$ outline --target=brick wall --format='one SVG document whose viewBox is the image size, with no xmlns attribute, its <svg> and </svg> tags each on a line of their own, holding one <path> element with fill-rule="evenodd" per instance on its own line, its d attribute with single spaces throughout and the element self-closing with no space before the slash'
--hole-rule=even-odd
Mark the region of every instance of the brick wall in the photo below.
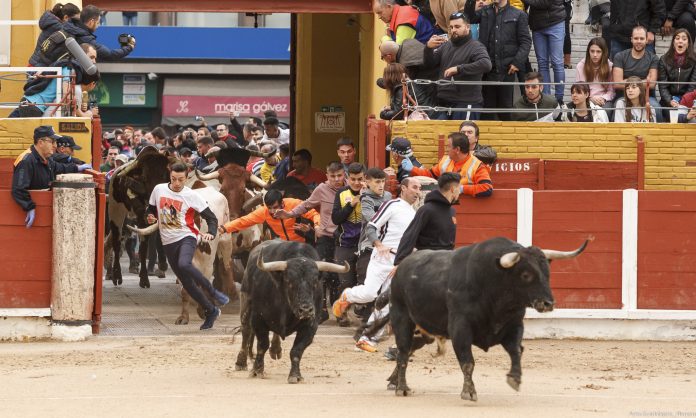
<svg viewBox="0 0 696 418">
<path fill-rule="evenodd" d="M 478 121 L 480 129 L 480 143 L 494 146 L 500 158 L 539 158 L 547 160 L 580 160 L 631 161 L 636 159 L 635 135 L 642 135 L 645 142 L 645 184 L 647 190 L 696 190 L 696 143 L 693 139 L 696 129 L 693 125 L 663 124 L 604 124 L 518 123 Z M 459 121 L 414 121 L 409 123 L 397 122 L 392 123 L 392 136 L 404 136 L 411 140 L 416 155 L 422 163 L 429 166 L 437 162 L 438 136 L 458 131 Z"/>
<path fill-rule="evenodd" d="M 76 151 L 75 156 L 84 161 L 91 161 L 91 120 L 87 118 L 18 118 L 12 119 L 0 118 L 0 158 L 15 158 L 24 150 L 33 144 L 33 132 L 35 128 L 41 125 L 48 125 L 53 126 L 55 132 L 61 135 L 63 134 L 72 136 L 77 144 L 81 146 L 82 150 Z M 86 128 L 87 132 L 71 132 L 61 131 L 61 122 L 66 123 L 70 123 L 73 127 Z"/>
</svg>

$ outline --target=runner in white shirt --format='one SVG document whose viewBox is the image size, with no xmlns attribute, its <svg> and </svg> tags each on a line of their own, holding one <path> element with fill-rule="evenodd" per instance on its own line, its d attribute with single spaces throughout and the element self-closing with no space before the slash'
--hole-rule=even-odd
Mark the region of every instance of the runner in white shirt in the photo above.
<svg viewBox="0 0 696 418">
<path fill-rule="evenodd" d="M 412 206 L 420 195 L 421 189 L 420 181 L 406 177 L 400 184 L 400 197 L 386 202 L 382 205 L 365 228 L 367 236 L 372 243 L 374 248 L 368 265 L 364 284 L 346 289 L 334 304 L 333 312 L 336 317 L 340 317 L 352 303 L 369 303 L 375 300 L 379 292 L 387 289 L 390 283 L 389 275 L 394 266 L 395 253 L 404 232 L 416 214 Z M 371 352 L 376 351 L 376 343 L 380 335 L 376 335 L 371 338 L 361 337 L 356 346 L 363 350 Z M 382 311 L 373 312 L 368 321 L 368 325 L 388 312 L 388 305 Z"/>
<path fill-rule="evenodd" d="M 170 265 L 184 288 L 190 296 L 204 308 L 206 317 L 200 328 L 202 330 L 211 328 L 220 314 L 220 309 L 215 306 L 214 302 L 224 306 L 230 300 L 225 294 L 214 289 L 211 282 L 192 264 L 193 257 L 199 237 L 204 241 L 209 241 L 214 239 L 217 229 L 218 220 L 204 199 L 188 187 L 184 186 L 187 176 L 187 166 L 182 163 L 176 163 L 171 166 L 170 177 L 170 183 L 156 185 L 150 197 L 147 217 L 148 223 L 153 224 L 159 219 L 159 230 L 166 256 Z M 201 234 L 194 222 L 194 216 L 196 212 L 207 222 L 209 233 Z M 205 292 L 214 300 L 212 302 Z"/>
</svg>

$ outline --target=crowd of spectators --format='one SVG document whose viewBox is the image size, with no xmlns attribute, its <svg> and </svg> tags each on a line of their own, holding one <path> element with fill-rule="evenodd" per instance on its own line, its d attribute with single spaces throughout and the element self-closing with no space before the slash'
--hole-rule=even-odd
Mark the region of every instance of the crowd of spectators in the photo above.
<svg viewBox="0 0 696 418">
<path fill-rule="evenodd" d="M 374 11 L 387 26 L 379 48 L 386 67 L 377 84 L 387 90 L 390 100 L 380 114 L 382 119 L 480 119 L 532 121 L 605 122 L 694 122 L 693 93 L 696 88 L 696 56 L 693 45 L 696 28 L 696 2 L 692 0 L 588 0 L 590 13 L 587 22 L 603 34 L 589 41 L 584 59 L 571 63 L 569 24 L 573 10 L 573 0 L 463 0 L 457 1 L 375 0 Z M 654 52 L 657 35 L 671 36 L 669 50 L 661 57 Z M 565 71 L 574 68 L 575 74 L 569 97 L 565 95 Z M 538 69 L 533 69 L 528 58 L 533 45 Z M 518 79 L 522 97 L 514 101 L 514 83 Z"/>
</svg>

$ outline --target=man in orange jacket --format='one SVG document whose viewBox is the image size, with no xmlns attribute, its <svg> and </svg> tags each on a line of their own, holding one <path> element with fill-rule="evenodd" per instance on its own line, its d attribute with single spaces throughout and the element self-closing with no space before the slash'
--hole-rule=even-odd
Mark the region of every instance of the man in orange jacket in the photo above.
<svg viewBox="0 0 696 418">
<path fill-rule="evenodd" d="M 249 214 L 228 222 L 219 228 L 220 233 L 232 233 L 237 232 L 258 224 L 266 223 L 277 237 L 282 240 L 291 241 L 305 242 L 304 234 L 310 231 L 312 226 L 298 222 L 296 218 L 284 219 L 276 218 L 275 214 L 278 210 L 282 209 L 290 211 L 303 202 L 301 200 L 290 198 L 283 198 L 281 192 L 277 190 L 269 190 L 264 197 L 264 206 L 258 208 Z M 313 209 L 311 209 L 301 216 L 311 221 L 314 227 L 318 226 L 320 222 L 320 214 Z"/>
<path fill-rule="evenodd" d="M 425 176 L 437 179 L 442 173 L 449 172 L 457 173 L 461 175 L 461 193 L 467 195 L 475 197 L 488 197 L 492 195 L 493 191 L 493 184 L 490 177 L 490 170 L 488 166 L 484 164 L 469 152 L 469 140 L 467 136 L 458 132 L 449 134 L 447 139 L 445 148 L 446 154 L 436 165 L 429 169 L 422 167 L 414 167 L 408 158 L 401 161 L 401 167 L 412 176 Z"/>
</svg>

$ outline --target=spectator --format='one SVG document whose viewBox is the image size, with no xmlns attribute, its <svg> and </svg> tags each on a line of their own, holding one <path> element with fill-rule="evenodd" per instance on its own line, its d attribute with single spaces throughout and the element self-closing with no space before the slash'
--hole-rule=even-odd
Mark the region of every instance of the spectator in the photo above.
<svg viewBox="0 0 696 418">
<path fill-rule="evenodd" d="M 523 0 L 524 4 L 529 7 L 529 25 L 531 30 L 537 63 L 544 82 L 551 83 L 549 68 L 549 63 L 552 67 L 554 72 L 553 82 L 562 83 L 555 86 L 555 96 L 558 103 L 562 105 L 565 77 L 563 58 L 563 46 L 565 34 L 565 28 L 566 12 L 563 0 Z M 547 83 L 543 89 L 544 94 L 551 94 L 551 86 Z"/>
<path fill-rule="evenodd" d="M 206 157 L 207 154 L 214 145 L 214 143 L 211 137 L 203 137 L 199 139 L 197 145 L 197 149 L 198 157 L 195 162 L 195 169 L 202 170 L 209 165 L 208 159 Z"/>
<path fill-rule="evenodd" d="M 254 145 L 263 138 L 263 133 L 262 129 L 256 126 L 246 122 L 242 129 L 242 135 L 244 139 L 247 143 L 247 145 Z"/>
<path fill-rule="evenodd" d="M 430 39 L 424 52 L 424 61 L 426 66 L 431 65 L 439 66 L 439 78 L 460 81 L 481 81 L 484 74 L 492 69 L 491 61 L 485 48 L 480 42 L 471 40 L 470 27 L 468 20 L 463 12 L 457 12 L 450 16 L 449 41 L 439 36 L 434 35 Z M 437 98 L 438 106 L 453 108 L 468 108 L 470 111 L 454 110 L 441 112 L 436 118 L 445 120 L 478 119 L 478 113 L 471 110 L 482 107 L 483 103 L 480 85 L 461 85 L 450 84 L 437 86 Z"/>
<path fill-rule="evenodd" d="M 609 35 L 611 40 L 610 45 L 610 56 L 616 65 L 615 55 L 621 51 L 632 48 L 633 29 L 637 26 L 645 27 L 645 43 L 649 51 L 655 54 L 655 36 L 659 31 L 666 17 L 666 13 L 664 0 L 611 0 L 610 5 L 610 18 L 608 27 L 603 28 Z"/>
<path fill-rule="evenodd" d="M 519 71 L 524 69 L 531 47 L 532 42 L 529 31 L 527 14 L 509 5 L 508 0 L 500 0 L 493 4 L 482 8 L 478 11 L 474 10 L 474 0 L 468 0 L 466 4 L 466 11 L 471 22 L 478 23 L 481 42 L 485 45 L 492 64 L 492 69 L 484 77 L 484 81 L 501 82 L 514 82 Z M 502 86 L 482 86 L 484 108 L 512 108 L 513 102 L 514 86 L 510 85 Z M 510 121 L 510 114 L 506 112 L 497 113 L 498 119 Z M 483 115 L 483 119 L 495 119 L 496 114 Z"/>
<path fill-rule="evenodd" d="M 117 60 L 123 58 L 131 53 L 135 47 L 136 42 L 132 37 L 129 44 L 118 49 L 113 50 L 97 42 L 97 38 L 94 34 L 99 25 L 100 19 L 100 10 L 92 4 L 84 7 L 80 15 L 80 20 L 72 19 L 65 23 L 64 27 L 64 31 L 73 36 L 79 44 L 85 43 L 89 43 L 96 49 L 98 62 Z"/>
<path fill-rule="evenodd" d="M 352 139 L 348 137 L 341 137 L 337 142 L 337 153 L 341 163 L 342 163 L 346 172 L 347 172 L 349 165 L 355 162 L 355 156 L 356 154 L 354 145 Z"/>
<path fill-rule="evenodd" d="M 543 94 L 541 85 L 542 81 L 542 75 L 538 72 L 531 72 L 526 75 L 524 87 L 525 89 L 525 95 L 519 98 L 513 105 L 514 109 L 527 110 L 535 109 L 535 112 L 516 112 L 512 114 L 512 120 L 519 121 L 536 121 L 551 113 L 547 110 L 558 107 L 558 103 L 554 96 Z"/>
<path fill-rule="evenodd" d="M 437 78 L 438 71 L 437 67 L 428 67 L 424 65 L 423 56 L 424 45 L 417 41 L 409 42 L 399 45 L 395 41 L 388 40 L 382 42 L 379 47 L 381 58 L 386 64 L 397 63 L 402 64 L 406 69 L 406 73 L 410 79 L 414 80 L 419 79 L 433 80 Z M 432 84 L 426 85 L 418 85 L 421 97 L 420 101 L 431 103 L 435 103 L 436 89 L 436 85 Z M 381 88 L 385 88 L 383 79 L 377 79 L 377 85 Z"/>
<path fill-rule="evenodd" d="M 334 235 L 336 239 L 335 259 L 338 264 L 348 263 L 351 267 L 348 273 L 339 273 L 339 291 L 356 285 L 356 272 L 355 267 L 357 259 L 357 251 L 362 225 L 361 192 L 365 186 L 365 167 L 359 163 L 352 163 L 348 169 L 348 186 L 338 190 L 334 201 L 331 220 L 337 227 Z M 339 325 L 344 326 L 350 325 L 344 318 L 337 318 Z"/>
<path fill-rule="evenodd" d="M 228 148 L 242 148 L 248 144 L 243 140 L 241 141 L 235 136 L 229 133 L 229 130 L 227 125 L 223 123 L 216 125 L 217 139 L 225 142 Z"/>
<path fill-rule="evenodd" d="M 289 130 L 280 128 L 278 119 L 274 117 L 270 117 L 263 120 L 263 125 L 265 133 L 262 140 L 270 140 L 277 145 L 285 144 L 289 144 Z"/>
<path fill-rule="evenodd" d="M 469 141 L 469 152 L 471 153 L 482 162 L 490 167 L 494 164 L 497 158 L 497 153 L 491 146 L 481 145 L 479 142 L 480 131 L 478 125 L 472 121 L 463 121 L 459 127 L 459 132 L 465 135 Z"/>
<path fill-rule="evenodd" d="M 442 32 L 447 33 L 449 26 L 449 16 L 452 14 L 465 8 L 466 0 L 430 0 L 431 11 L 436 21 L 437 25 Z M 481 0 L 477 0 L 478 4 Z"/>
<path fill-rule="evenodd" d="M 672 38 L 672 41 L 668 50 L 660 59 L 658 63 L 658 82 L 661 100 L 661 105 L 665 107 L 678 108 L 682 96 L 688 92 L 696 89 L 696 54 L 694 51 L 692 39 L 686 29 L 677 29 Z M 662 110 L 663 116 L 663 121 L 669 119 L 669 109 Z M 676 82 L 679 84 L 662 84 L 665 82 Z"/>
<path fill-rule="evenodd" d="M 39 126 L 34 131 L 33 145 L 15 160 L 12 181 L 12 195 L 15 200 L 27 214 L 25 224 L 28 229 L 33 225 L 35 218 L 35 205 L 28 190 L 35 190 L 48 189 L 57 174 L 81 172 L 92 167 L 88 164 L 77 165 L 73 164 L 64 164 L 56 162 L 49 158 L 54 152 L 55 141 L 62 138 L 56 134 L 51 126 Z"/>
<path fill-rule="evenodd" d="M 643 81 L 640 77 L 632 76 L 626 79 L 625 90 L 625 97 L 618 99 L 615 106 L 616 108 L 614 118 L 614 122 L 634 122 L 643 123 L 656 121 L 655 109 L 651 108 L 648 114 L 646 107 L 646 90 Z"/>
<path fill-rule="evenodd" d="M 197 131 L 197 136 L 200 137 L 206 136 L 210 136 L 210 131 L 207 127 L 203 126 L 201 127 L 199 127 Z"/>
<path fill-rule="evenodd" d="M 615 95 L 613 85 L 609 84 L 601 84 L 613 81 L 612 74 L 613 64 L 609 59 L 609 52 L 606 42 L 603 38 L 597 37 L 590 40 L 586 51 L 585 58 L 580 61 L 577 65 L 575 78 L 577 82 L 593 82 L 589 85 L 590 95 L 589 100 L 595 105 L 602 107 L 611 107 L 612 101 Z"/>
<path fill-rule="evenodd" d="M 667 16 L 665 20 L 661 31 L 663 35 L 670 35 L 675 28 L 687 30 L 692 40 L 696 39 L 696 8 L 693 0 L 665 0 Z"/>
<path fill-rule="evenodd" d="M 599 106 L 593 103 L 590 99 L 590 90 L 587 84 L 573 84 L 571 87 L 571 101 L 567 106 L 570 112 L 564 112 L 562 116 L 562 120 L 568 122 L 587 122 L 608 123 L 609 119 L 605 111 Z"/>
<path fill-rule="evenodd" d="M 373 4 L 373 11 L 382 21 L 388 25 L 383 41 L 390 39 L 400 45 L 407 39 L 416 39 L 422 43 L 426 43 L 430 37 L 434 34 L 434 29 L 431 23 L 413 6 L 401 6 L 396 4 L 395 0 L 375 0 Z"/>
<path fill-rule="evenodd" d="M 260 165 L 258 177 L 268 184 L 269 184 L 275 181 L 274 172 L 277 165 L 279 161 L 276 153 L 277 151 L 277 146 L 271 143 L 267 143 L 262 145 L 260 149 L 261 153 L 272 153 L 271 155 L 263 159 L 263 163 Z"/>
<path fill-rule="evenodd" d="M 398 63 L 390 63 L 384 68 L 383 79 L 384 88 L 389 92 L 390 100 L 390 105 L 383 107 L 380 113 L 380 118 L 386 120 L 403 120 L 405 115 L 405 110 L 403 107 L 403 88 L 402 81 L 406 76 L 406 68 L 402 65 Z M 421 106 L 430 106 L 434 105 L 433 98 L 426 89 L 423 89 L 421 85 L 413 83 L 407 83 L 409 104 Z M 423 114 L 430 116 L 428 111 L 417 111 Z M 409 99 L 414 101 L 413 103 Z"/>
<path fill-rule="evenodd" d="M 68 164 L 70 163 L 80 165 L 85 163 L 85 162 L 75 157 L 74 156 L 74 150 L 82 150 L 82 147 L 76 144 L 71 136 L 64 135 L 59 139 L 56 140 L 56 151 L 49 157 L 54 161 L 59 163 Z"/>
<path fill-rule="evenodd" d="M 651 87 L 650 92 L 650 102 L 652 107 L 658 107 L 658 103 L 654 96 L 655 92 L 654 88 L 657 79 L 659 58 L 654 54 L 646 49 L 646 29 L 639 26 L 633 29 L 632 42 L 632 48 L 616 54 L 613 61 L 613 78 L 614 82 L 621 83 L 625 82 L 628 78 L 634 76 L 648 81 Z M 614 87 L 618 97 L 623 95 L 624 84 L 615 84 Z"/>
<path fill-rule="evenodd" d="M 178 151 L 181 158 L 187 165 L 191 164 L 191 165 L 195 164 L 195 159 L 193 158 L 193 154 L 192 150 L 186 147 L 183 147 Z"/>
<path fill-rule="evenodd" d="M 327 180 L 326 174 L 321 170 L 311 167 L 312 159 L 312 155 L 308 149 L 301 149 L 294 152 L 292 158 L 292 165 L 294 169 L 288 173 L 288 177 L 295 177 L 304 183 L 312 191 L 319 185 L 323 183 Z"/>
<path fill-rule="evenodd" d="M 100 172 L 108 172 L 114 168 L 115 168 L 114 158 L 120 154 L 118 147 L 112 146 L 107 150 L 107 157 L 105 162 L 100 167 Z"/>
<path fill-rule="evenodd" d="M 134 140 L 137 145 L 140 145 L 144 134 L 145 133 L 143 129 L 135 129 L 133 133 Z"/>
<path fill-rule="evenodd" d="M 289 144 L 283 144 L 278 147 L 279 161 L 273 173 L 274 181 L 285 179 L 289 171 L 290 162 L 289 153 Z"/>
<path fill-rule="evenodd" d="M 398 168 L 396 175 L 397 180 L 400 184 L 405 178 L 410 177 L 410 172 L 404 170 L 401 163 L 405 159 L 409 159 L 412 165 L 417 168 L 423 167 L 422 165 L 414 155 L 412 150 L 410 141 L 406 138 L 400 137 L 394 137 L 390 144 L 386 146 L 386 150 L 391 153 L 391 157 Z M 384 170 L 388 175 L 394 175 L 393 168 L 389 167 Z"/>
<path fill-rule="evenodd" d="M 80 11 L 79 7 L 71 3 L 62 4 L 58 2 L 50 11 L 46 11 L 39 19 L 39 27 L 41 31 L 36 43 L 35 49 L 29 60 L 29 66 L 42 66 L 41 49 L 41 45 L 54 33 L 62 29 L 64 23 L 72 18 L 79 17 Z"/>
<path fill-rule="evenodd" d="M 680 113 L 678 116 L 678 122 L 683 123 L 696 123 L 696 90 L 687 93 L 683 96 L 680 102 Z"/>
<path fill-rule="evenodd" d="M 126 26 L 137 26 L 138 18 L 138 12 L 136 11 L 123 11 L 122 14 L 123 25 Z"/>
<path fill-rule="evenodd" d="M 165 145 L 167 140 L 167 136 L 163 128 L 159 127 L 155 127 L 151 132 L 151 135 L 154 141 L 154 145 L 159 145 L 163 146 Z"/>
<path fill-rule="evenodd" d="M 55 79 L 38 77 L 30 80 L 24 86 L 24 93 L 19 106 L 12 111 L 8 117 L 13 118 L 50 116 L 56 111 L 57 105 L 50 106 L 46 103 L 56 103 L 57 88 Z M 99 71 L 92 75 L 88 74 L 78 61 L 72 58 L 68 58 L 51 64 L 52 67 L 60 67 L 63 78 L 62 87 L 62 92 L 69 92 L 71 84 L 74 80 L 75 85 L 74 91 L 75 97 L 81 97 L 82 90 L 91 91 L 100 77 Z M 82 44 L 81 48 L 92 62 L 96 64 L 96 50 L 90 44 Z M 70 79 L 71 71 L 75 72 L 75 79 Z"/>
<path fill-rule="evenodd" d="M 488 197 L 492 195 L 493 191 L 493 184 L 490 178 L 490 169 L 470 152 L 470 145 L 468 137 L 464 134 L 458 132 L 449 134 L 445 146 L 446 155 L 434 166 L 431 169 L 419 168 L 413 166 L 407 158 L 402 161 L 402 167 L 412 176 L 416 175 L 429 177 L 438 179 L 443 173 L 453 172 L 461 174 L 461 186 L 463 194 L 475 197 Z"/>
</svg>

